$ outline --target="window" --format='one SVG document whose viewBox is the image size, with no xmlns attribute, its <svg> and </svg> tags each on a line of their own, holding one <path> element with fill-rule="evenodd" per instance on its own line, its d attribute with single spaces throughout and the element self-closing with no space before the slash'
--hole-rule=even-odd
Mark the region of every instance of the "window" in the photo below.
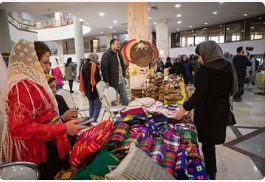
<svg viewBox="0 0 265 182">
<path fill-rule="evenodd" d="M 194 44 L 194 31 L 187 31 L 180 33 L 181 37 L 181 47 L 186 47 L 195 45 Z"/>
<path fill-rule="evenodd" d="M 174 48 L 182 46 L 180 44 L 180 35 L 181 37 L 180 33 L 175 33 L 171 34 L 171 48 Z"/>
<path fill-rule="evenodd" d="M 265 15 L 259 17 L 257 17 L 250 19 L 246 20 L 246 38 L 247 40 L 251 40 L 264 39 L 265 37 Z"/>
<path fill-rule="evenodd" d="M 243 21 L 239 21 L 231 23 L 226 24 L 226 42 L 236 41 L 240 41 L 243 40 L 244 30 L 244 21 L 242 20 Z"/>
<path fill-rule="evenodd" d="M 201 43 L 202 42 L 206 41 L 208 36 L 208 28 L 201 28 L 203 29 L 199 29 L 195 30 L 195 45 L 197 45 Z"/>
<path fill-rule="evenodd" d="M 220 24 L 222 25 L 218 25 L 210 27 L 209 28 L 209 40 L 212 40 L 218 43 L 224 43 L 224 25 Z"/>
</svg>

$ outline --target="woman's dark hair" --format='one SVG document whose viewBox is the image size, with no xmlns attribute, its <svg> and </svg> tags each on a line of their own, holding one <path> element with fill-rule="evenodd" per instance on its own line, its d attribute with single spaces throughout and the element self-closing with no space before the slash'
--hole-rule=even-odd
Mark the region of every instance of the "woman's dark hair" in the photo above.
<svg viewBox="0 0 265 182">
<path fill-rule="evenodd" d="M 34 41 L 34 45 L 37 56 L 39 61 L 40 61 L 40 60 L 43 55 L 44 54 L 48 52 L 51 54 L 50 48 L 43 42 L 39 41 Z"/>
<path fill-rule="evenodd" d="M 68 65 L 72 62 L 72 58 L 70 56 L 67 60 L 67 62 L 65 66 L 68 67 Z"/>
<path fill-rule="evenodd" d="M 167 57 L 166 61 L 171 61 L 171 58 L 169 57 Z"/>
<path fill-rule="evenodd" d="M 186 54 L 185 54 L 181 55 L 180 61 L 181 60 L 182 62 L 185 55 L 186 59 L 187 61 L 188 59 L 188 58 Z"/>
<path fill-rule="evenodd" d="M 51 77 L 50 79 L 49 77 L 48 84 L 51 84 L 54 80 L 55 82 L 55 77 Z"/>
</svg>

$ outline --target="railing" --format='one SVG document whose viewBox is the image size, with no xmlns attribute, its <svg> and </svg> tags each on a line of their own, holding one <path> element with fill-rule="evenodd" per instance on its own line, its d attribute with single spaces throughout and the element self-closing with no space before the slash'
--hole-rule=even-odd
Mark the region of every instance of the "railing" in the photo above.
<svg viewBox="0 0 265 182">
<path fill-rule="evenodd" d="M 20 21 L 14 18 L 13 16 L 9 15 L 8 16 L 8 21 L 12 24 L 17 28 L 21 30 L 28 30 L 26 31 L 37 29 L 42 29 L 58 27 L 73 24 L 73 19 L 71 18 L 65 19 L 61 21 L 55 20 L 46 20 L 38 22 L 37 21 L 31 22 L 33 21 L 24 20 Z"/>
</svg>

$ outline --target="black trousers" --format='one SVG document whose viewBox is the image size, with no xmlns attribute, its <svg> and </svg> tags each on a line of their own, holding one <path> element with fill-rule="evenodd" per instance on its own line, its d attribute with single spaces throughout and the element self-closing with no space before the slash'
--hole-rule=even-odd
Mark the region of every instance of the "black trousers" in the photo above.
<svg viewBox="0 0 265 182">
<path fill-rule="evenodd" d="M 216 159 L 216 154 L 215 145 L 207 144 L 202 144 L 202 151 L 204 156 L 205 166 L 205 170 L 207 174 L 207 175 L 211 175 L 217 172 Z"/>
<path fill-rule="evenodd" d="M 73 80 L 69 80 L 69 85 L 70 91 L 72 91 L 73 85 Z"/>
<path fill-rule="evenodd" d="M 244 88 L 245 78 L 241 77 L 238 77 L 238 92 L 234 95 L 234 99 L 240 99 L 241 97 L 244 93 Z"/>
</svg>

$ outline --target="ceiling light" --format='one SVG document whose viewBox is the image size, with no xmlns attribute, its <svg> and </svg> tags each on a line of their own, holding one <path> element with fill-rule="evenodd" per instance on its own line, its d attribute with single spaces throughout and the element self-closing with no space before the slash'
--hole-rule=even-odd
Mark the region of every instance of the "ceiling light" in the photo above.
<svg viewBox="0 0 265 182">
<path fill-rule="evenodd" d="M 247 15 L 248 14 L 244 14 L 245 18 Z"/>
<path fill-rule="evenodd" d="M 154 21 L 154 25 L 157 25 L 156 21 L 155 23 Z"/>
<path fill-rule="evenodd" d="M 175 7 L 178 8 L 182 6 L 180 4 L 176 4 Z"/>
<path fill-rule="evenodd" d="M 206 30 L 208 28 L 203 28 Z"/>
<path fill-rule="evenodd" d="M 259 17 L 260 20 L 263 18 Z"/>
<path fill-rule="evenodd" d="M 112 29 L 112 26 L 110 26 L 109 29 Z"/>
<path fill-rule="evenodd" d="M 230 30 L 230 28 L 225 28 L 228 30 Z"/>
<path fill-rule="evenodd" d="M 193 26 L 190 26 L 191 29 Z"/>
<path fill-rule="evenodd" d="M 218 13 L 219 12 L 215 11 L 213 13 L 214 15 Z"/>
<path fill-rule="evenodd" d="M 100 14 L 99 12 L 99 16 L 103 17 L 105 14 L 101 12 Z"/>
<path fill-rule="evenodd" d="M 82 18 L 79 18 L 80 23 L 81 22 L 85 22 L 84 21 Z"/>
<path fill-rule="evenodd" d="M 100 34 L 103 34 L 103 32 L 100 32 Z"/>
<path fill-rule="evenodd" d="M 223 4 L 225 2 L 220 2 L 218 3 Z"/>
<path fill-rule="evenodd" d="M 177 32 L 178 31 L 181 29 L 177 28 Z"/>
<path fill-rule="evenodd" d="M 117 31 L 113 30 L 113 34 L 114 33 Z"/>
<path fill-rule="evenodd" d="M 256 27 L 251 27 L 251 29 L 254 29 Z"/>
<path fill-rule="evenodd" d="M 149 20 L 153 19 L 151 18 L 153 17 L 148 17 Z"/>
<path fill-rule="evenodd" d="M 255 36 L 256 35 L 259 33 L 255 32 Z"/>
<path fill-rule="evenodd" d="M 112 22 L 116 24 L 116 23 L 119 21 L 115 20 Z"/>
<path fill-rule="evenodd" d="M 179 21 L 176 23 L 180 24 L 183 22 Z"/>
<path fill-rule="evenodd" d="M 183 15 L 179 14 L 175 16 L 180 17 Z"/>
<path fill-rule="evenodd" d="M 208 25 L 208 22 L 205 22 L 205 25 Z"/>
<path fill-rule="evenodd" d="M 222 25 L 219 26 L 222 27 Z"/>
</svg>

